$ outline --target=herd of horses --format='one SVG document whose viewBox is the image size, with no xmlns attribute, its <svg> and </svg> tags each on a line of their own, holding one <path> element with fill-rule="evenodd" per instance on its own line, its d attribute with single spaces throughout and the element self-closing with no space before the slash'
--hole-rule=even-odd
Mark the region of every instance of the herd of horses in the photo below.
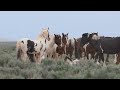
<svg viewBox="0 0 120 90">
<path fill-rule="evenodd" d="M 33 62 L 40 63 L 41 63 L 41 61 L 47 58 L 54 59 L 52 60 L 56 60 L 65 59 L 63 60 L 68 61 L 71 63 L 75 63 L 75 64 L 81 60 L 79 59 L 83 59 L 86 58 L 89 60 L 93 59 L 97 64 L 100 64 L 101 62 L 106 63 L 104 62 L 109 62 L 109 56 L 110 54 L 114 54 L 115 56 L 116 64 L 119 64 L 120 62 L 120 37 L 109 37 L 99 36 L 98 32 L 96 33 L 84 33 L 83 32 L 82 37 L 76 38 L 69 38 L 69 33 L 65 34 L 63 32 L 60 36 L 60 34 L 57 34 L 51 35 L 49 31 L 49 27 L 45 28 L 42 28 L 41 32 L 35 40 L 32 40 L 27 38 L 23 38 L 17 41 L 16 47 L 17 53 L 17 59 L 23 60 L 24 61 L 29 60 Z M 107 58 L 105 60 L 104 58 L 104 54 L 107 54 Z"/>
</svg>

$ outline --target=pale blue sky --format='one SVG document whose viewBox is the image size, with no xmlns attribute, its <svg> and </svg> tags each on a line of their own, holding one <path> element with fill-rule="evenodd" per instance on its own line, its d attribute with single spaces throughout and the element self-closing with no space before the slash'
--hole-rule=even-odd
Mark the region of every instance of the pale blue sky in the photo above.
<svg viewBox="0 0 120 90">
<path fill-rule="evenodd" d="M 80 37 L 82 33 L 89 32 L 99 32 L 100 35 L 109 36 L 120 36 L 120 11 L 0 11 L 0 38 L 5 38 L 11 40 L 17 40 L 21 38 L 27 37 L 31 39 L 35 39 L 39 33 L 41 29 L 41 28 L 46 27 L 48 26 L 50 29 L 50 34 L 56 33 L 61 34 L 62 32 L 66 33 L 69 32 L 69 36 L 72 37 L 76 37 L 74 38 Z"/>
</svg>

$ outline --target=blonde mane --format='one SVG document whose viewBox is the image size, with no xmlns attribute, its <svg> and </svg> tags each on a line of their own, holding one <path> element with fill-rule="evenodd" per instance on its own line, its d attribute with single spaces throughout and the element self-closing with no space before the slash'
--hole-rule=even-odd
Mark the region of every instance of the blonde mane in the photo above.
<svg viewBox="0 0 120 90">
<path fill-rule="evenodd" d="M 49 30 L 48 32 L 49 28 L 50 27 L 46 28 L 42 28 L 41 33 L 38 35 L 37 40 L 41 40 L 40 41 L 44 39 L 50 40 L 49 39 Z"/>
</svg>

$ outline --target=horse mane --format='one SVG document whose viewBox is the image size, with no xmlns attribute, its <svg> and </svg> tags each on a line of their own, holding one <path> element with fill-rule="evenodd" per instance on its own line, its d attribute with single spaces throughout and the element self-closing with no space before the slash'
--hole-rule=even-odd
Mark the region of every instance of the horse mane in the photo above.
<svg viewBox="0 0 120 90">
<path fill-rule="evenodd" d="M 74 46 L 74 39 L 68 39 L 68 41 L 67 45 L 72 46 Z"/>
</svg>

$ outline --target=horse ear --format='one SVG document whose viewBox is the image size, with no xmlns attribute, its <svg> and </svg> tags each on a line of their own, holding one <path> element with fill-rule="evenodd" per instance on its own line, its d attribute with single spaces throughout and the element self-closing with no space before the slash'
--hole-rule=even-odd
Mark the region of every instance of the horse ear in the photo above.
<svg viewBox="0 0 120 90">
<path fill-rule="evenodd" d="M 97 34 L 98 36 L 98 31 Z"/>
<path fill-rule="evenodd" d="M 56 36 L 55 33 L 54 36 Z"/>
<path fill-rule="evenodd" d="M 49 31 L 49 26 L 48 29 Z"/>
<path fill-rule="evenodd" d="M 75 37 L 74 40 L 76 40 Z"/>
<path fill-rule="evenodd" d="M 67 35 L 69 34 L 68 32 Z"/>
<path fill-rule="evenodd" d="M 64 36 L 64 33 L 61 34 Z"/>
</svg>

